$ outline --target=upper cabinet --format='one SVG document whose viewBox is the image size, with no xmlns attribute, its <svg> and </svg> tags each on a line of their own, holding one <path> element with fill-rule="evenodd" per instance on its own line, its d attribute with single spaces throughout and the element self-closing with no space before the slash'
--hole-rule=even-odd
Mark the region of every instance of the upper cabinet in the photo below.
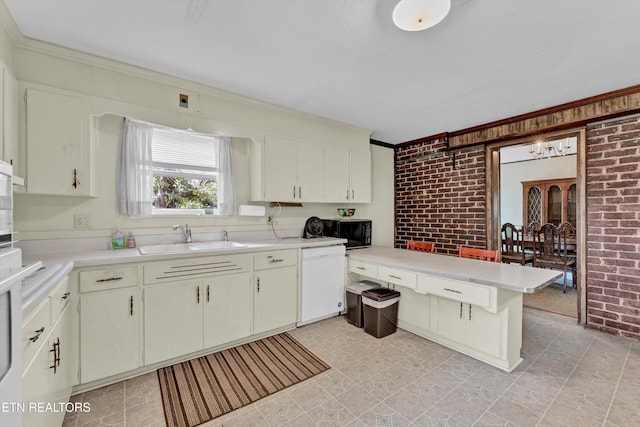
<svg viewBox="0 0 640 427">
<path fill-rule="evenodd" d="M 575 228 L 576 226 L 576 194 L 577 196 L 576 178 L 568 178 L 566 179 L 557 179 L 533 181 L 522 182 L 523 188 L 523 224 L 527 225 L 535 221 L 541 224 L 550 223 L 557 225 L 568 222 Z"/>
<path fill-rule="evenodd" d="M 371 160 L 369 152 L 359 152 L 339 147 L 301 142 L 282 137 L 266 136 L 263 144 L 255 144 L 251 154 L 252 170 L 252 199 L 258 201 L 299 202 L 340 203 L 348 202 L 357 203 L 369 203 L 371 199 Z"/>
<path fill-rule="evenodd" d="M 23 183 L 24 173 L 23 164 L 20 160 L 19 152 L 18 129 L 19 93 L 18 82 L 12 71 L 8 67 L 2 66 L 2 102 L 1 127 L 2 131 L 0 136 L 2 140 L 2 159 L 13 166 L 14 182 L 19 184 Z"/>
<path fill-rule="evenodd" d="M 78 93 L 35 85 L 24 85 L 24 100 L 26 104 L 24 120 L 24 126 L 26 145 L 26 192 L 32 194 L 79 196 L 96 196 L 95 163 L 95 151 L 92 146 L 90 135 L 89 97 Z"/>
<path fill-rule="evenodd" d="M 363 152 L 328 146 L 324 149 L 325 160 L 324 175 L 325 202 L 334 203 L 348 202 L 353 203 L 371 203 L 371 157 L 370 152 Z"/>
</svg>

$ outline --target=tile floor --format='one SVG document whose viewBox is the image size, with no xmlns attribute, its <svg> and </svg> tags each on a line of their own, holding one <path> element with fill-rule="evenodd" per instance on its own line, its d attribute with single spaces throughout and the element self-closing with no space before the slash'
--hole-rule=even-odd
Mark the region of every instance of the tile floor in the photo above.
<svg viewBox="0 0 640 427">
<path fill-rule="evenodd" d="M 383 339 L 376 339 L 338 317 L 296 329 L 291 334 L 333 367 L 329 371 L 203 425 L 208 426 L 488 426 L 595 426 L 616 427 L 640 425 L 640 342 L 618 338 L 578 326 L 572 318 L 533 309 L 524 308 L 523 362 L 513 373 L 507 373 L 401 330 Z M 115 426 L 124 427 L 165 426 L 156 374 L 150 373 L 130 380 L 72 397 L 76 401 L 91 402 L 91 412 L 67 415 L 64 426 Z"/>
</svg>

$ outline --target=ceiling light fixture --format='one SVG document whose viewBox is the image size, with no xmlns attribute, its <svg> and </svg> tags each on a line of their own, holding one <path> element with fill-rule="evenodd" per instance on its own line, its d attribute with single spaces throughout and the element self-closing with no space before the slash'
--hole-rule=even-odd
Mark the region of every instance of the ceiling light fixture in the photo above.
<svg viewBox="0 0 640 427">
<path fill-rule="evenodd" d="M 569 153 L 571 149 L 570 143 L 568 138 L 565 138 L 565 146 L 562 140 L 557 141 L 558 143 L 558 147 L 551 141 L 545 142 L 539 142 L 531 144 L 529 152 L 530 152 L 531 156 L 537 159 L 546 158 L 544 157 L 550 158 L 556 156 L 563 156 Z"/>
<path fill-rule="evenodd" d="M 450 0 L 401 0 L 395 7 L 393 11 L 392 18 L 395 25 L 399 28 L 406 31 L 420 31 L 434 26 L 443 20 L 448 13 L 451 5 Z"/>
</svg>

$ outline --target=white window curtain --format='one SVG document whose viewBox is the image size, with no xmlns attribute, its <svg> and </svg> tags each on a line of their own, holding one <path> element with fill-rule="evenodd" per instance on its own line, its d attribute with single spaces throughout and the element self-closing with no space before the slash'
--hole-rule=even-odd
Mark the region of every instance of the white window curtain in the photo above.
<svg viewBox="0 0 640 427">
<path fill-rule="evenodd" d="M 119 212 L 133 217 L 148 216 L 152 215 L 153 189 L 152 148 L 153 126 L 147 123 L 125 118 L 124 122 L 122 142 L 117 171 L 117 183 Z"/>
<path fill-rule="evenodd" d="M 227 136 L 217 136 L 213 138 L 216 152 L 216 157 L 219 163 L 218 186 L 218 209 L 219 215 L 230 215 L 237 214 L 237 209 L 235 183 L 233 170 L 232 153 L 231 138 Z"/>
</svg>

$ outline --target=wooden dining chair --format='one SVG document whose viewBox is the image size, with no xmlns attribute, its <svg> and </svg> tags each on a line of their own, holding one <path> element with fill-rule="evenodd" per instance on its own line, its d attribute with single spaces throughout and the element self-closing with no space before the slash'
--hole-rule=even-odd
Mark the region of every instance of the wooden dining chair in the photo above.
<svg viewBox="0 0 640 427">
<path fill-rule="evenodd" d="M 570 267 L 575 278 L 575 267 L 576 261 L 568 256 L 567 238 L 569 234 L 567 227 L 556 227 L 554 224 L 548 223 L 542 225 L 538 230 L 533 230 L 534 244 L 534 253 L 533 266 L 538 267 L 563 270 L 564 274 L 563 283 L 563 292 L 566 293 L 567 272 Z"/>
<path fill-rule="evenodd" d="M 459 247 L 459 252 L 458 256 L 464 258 L 474 259 L 487 261 L 494 262 L 499 262 L 499 250 L 488 250 L 472 248 L 464 247 Z"/>
<path fill-rule="evenodd" d="M 577 240 L 577 230 L 573 227 L 571 223 L 566 222 L 561 224 L 557 227 L 563 229 L 566 234 L 567 241 L 569 242 L 569 239 L 572 243 L 567 243 L 567 254 L 569 261 L 573 260 L 573 263 L 569 263 L 572 268 L 572 283 L 574 288 L 577 288 Z"/>
<path fill-rule="evenodd" d="M 511 223 L 506 223 L 502 225 L 501 234 L 501 262 L 506 263 L 517 263 L 523 265 L 533 262 L 533 252 L 525 251 L 524 244 L 524 240 L 523 229 L 520 229 Z"/>
<path fill-rule="evenodd" d="M 435 243 L 431 242 L 424 242 L 409 240 L 406 244 L 406 248 L 407 250 L 411 250 L 423 252 L 434 253 L 435 251 Z"/>
</svg>

